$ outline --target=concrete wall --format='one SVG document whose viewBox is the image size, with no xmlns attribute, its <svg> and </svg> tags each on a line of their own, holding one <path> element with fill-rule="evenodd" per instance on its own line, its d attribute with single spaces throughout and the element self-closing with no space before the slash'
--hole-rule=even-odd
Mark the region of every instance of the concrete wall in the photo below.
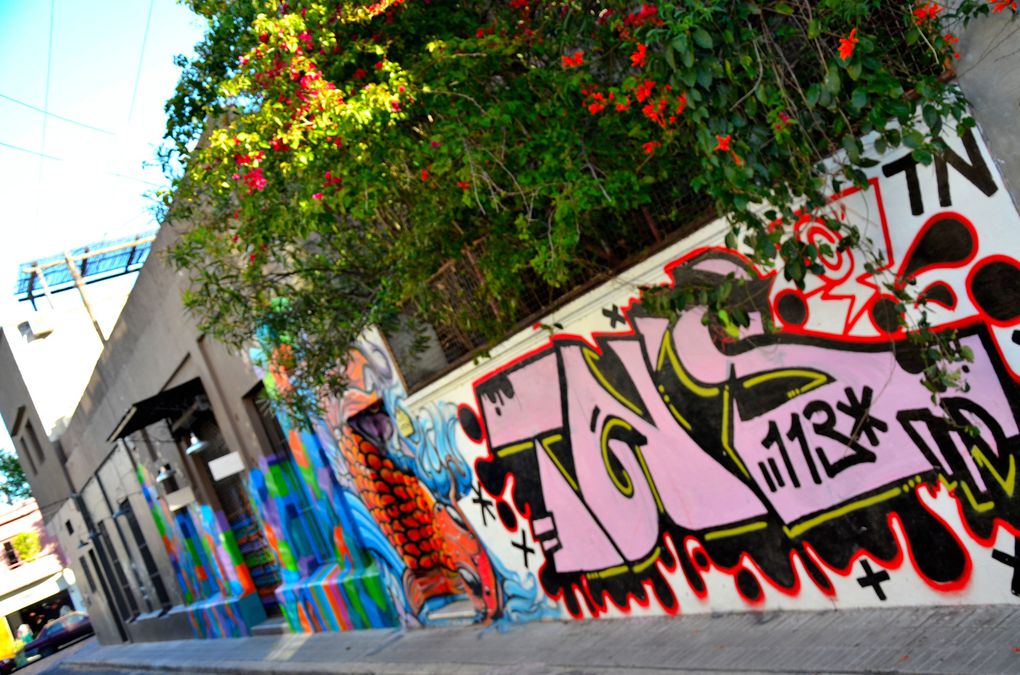
<svg viewBox="0 0 1020 675">
<path fill-rule="evenodd" d="M 23 339 L 18 331 L 11 334 L 8 330 L 0 329 L 0 375 L 3 385 L 0 389 L 0 414 L 14 443 L 19 460 L 32 489 L 32 494 L 39 504 L 44 518 L 48 519 L 52 511 L 61 503 L 68 493 L 68 487 L 54 447 L 44 430 L 47 426 L 38 413 L 32 397 L 19 369 L 11 343 Z M 36 431 L 34 438 L 38 443 L 41 454 L 36 452 L 32 438 L 28 432 L 29 425 Z"/>
<path fill-rule="evenodd" d="M 902 149 L 891 153 L 872 171 L 872 190 L 847 189 L 833 200 L 833 213 L 860 226 L 888 262 L 880 274 L 867 273 L 860 252 L 835 253 L 825 260 L 826 273 L 802 290 L 722 247 L 723 223 L 716 222 L 539 321 L 564 327 L 553 336 L 539 327 L 513 336 L 480 362 L 467 364 L 410 396 L 403 392 L 384 344 L 368 336 L 355 362 L 355 396 L 326 403 L 327 455 L 403 562 L 414 557 L 395 530 L 386 497 L 398 483 L 422 491 L 435 514 L 454 512 L 464 524 L 455 533 L 434 519 L 429 536 L 446 543 L 438 563 L 480 582 L 456 589 L 474 601 L 477 619 L 524 620 L 548 616 L 613 617 L 686 612 L 1017 602 L 1020 577 L 1011 565 L 1020 519 L 1015 487 L 1020 407 L 1020 218 L 979 134 L 947 139 L 955 156 L 929 167 L 911 165 Z M 969 390 L 947 392 L 939 409 L 918 376 L 923 362 L 888 313 L 893 303 L 881 284 L 898 278 L 930 296 L 933 325 L 954 328 L 975 357 L 963 370 Z M 747 280 L 742 303 L 753 323 L 734 340 L 708 330 L 696 308 L 672 321 L 649 316 L 637 300 L 638 287 L 682 281 L 721 283 L 731 274 Z M 801 239 L 835 243 L 829 230 L 810 221 L 796 224 Z M 402 601 L 412 621 L 428 622 L 406 581 Z M 370 447 L 403 477 L 388 479 L 373 471 Z M 382 414 L 371 413 L 371 399 L 382 403 Z M 766 317 L 782 330 L 765 330 Z"/>
<path fill-rule="evenodd" d="M 959 84 L 973 107 L 973 114 L 989 138 L 994 139 L 994 160 L 1002 173 L 1005 184 L 1015 204 L 1020 204 L 1020 136 L 1016 132 L 1016 121 L 1020 106 L 1020 55 L 1016 47 L 1020 38 L 1020 22 L 1006 20 L 1006 14 L 994 14 L 972 23 L 968 28 L 956 32 L 961 38 L 959 45 L 960 59 L 956 66 Z"/>
</svg>

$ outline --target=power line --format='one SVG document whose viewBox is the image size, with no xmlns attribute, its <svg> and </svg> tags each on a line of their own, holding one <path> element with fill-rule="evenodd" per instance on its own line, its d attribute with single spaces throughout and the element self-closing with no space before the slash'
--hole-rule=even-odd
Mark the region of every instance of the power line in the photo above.
<svg viewBox="0 0 1020 675">
<path fill-rule="evenodd" d="M 46 72 L 44 94 L 44 115 L 42 121 L 42 129 L 39 156 L 43 157 L 45 153 L 47 130 L 47 124 L 49 117 L 49 99 L 51 76 L 53 41 L 55 18 L 55 0 L 51 0 Z M 41 196 L 44 166 L 40 161 L 37 182 L 37 191 Z M 36 204 L 35 222 L 38 226 L 42 199 L 37 197 Z"/>
<path fill-rule="evenodd" d="M 154 4 L 154 0 L 150 0 L 148 10 L 141 48 L 139 56 L 129 109 L 128 121 L 129 125 L 132 119 L 141 75 L 145 52 L 149 34 Z"/>
<path fill-rule="evenodd" d="M 49 155 L 33 150 L 28 149 L 0 141 L 0 146 L 6 147 L 11 149 L 41 157 L 42 158 L 57 161 L 63 161 L 62 158 Z"/>
<path fill-rule="evenodd" d="M 5 147 L 53 161 L 63 162 L 67 159 L 43 153 L 0 141 L 0 147 Z M 164 187 L 160 184 L 156 183 L 137 177 L 111 171 L 103 172 L 103 175 L 107 175 L 113 177 L 136 182 L 144 184 L 154 188 L 159 188 Z"/>
<path fill-rule="evenodd" d="M 0 93 L 0 98 L 4 99 L 32 110 L 67 123 L 98 132 L 109 135 L 115 135 L 114 132 L 74 120 L 48 111 L 10 96 Z"/>
</svg>

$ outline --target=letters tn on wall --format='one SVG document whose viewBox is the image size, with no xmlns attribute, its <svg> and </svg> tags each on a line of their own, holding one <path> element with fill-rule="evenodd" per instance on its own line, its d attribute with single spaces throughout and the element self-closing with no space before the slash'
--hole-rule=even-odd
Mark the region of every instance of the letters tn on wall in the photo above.
<svg viewBox="0 0 1020 675">
<path fill-rule="evenodd" d="M 722 226 L 711 226 L 543 320 L 564 327 L 551 335 L 541 324 L 497 347 L 488 361 L 465 366 L 408 399 L 399 391 L 382 402 L 391 423 L 381 444 L 414 471 L 430 475 L 433 493 L 479 542 L 489 573 L 479 584 L 512 577 L 517 587 L 538 588 L 538 602 L 564 616 L 627 615 L 745 609 L 1014 602 L 1020 587 L 1017 475 L 1020 351 L 1020 219 L 978 134 L 947 138 L 950 149 L 931 166 L 917 165 L 905 149 L 891 153 L 872 171 L 869 190 L 850 188 L 833 197 L 832 212 L 861 228 L 883 258 L 879 270 L 869 272 L 859 251 L 836 252 L 834 233 L 809 218 L 788 225 L 802 240 L 833 245 L 821 275 L 799 290 L 774 271 L 757 269 L 737 252 L 720 247 Z M 920 378 L 922 356 L 903 334 L 883 279 L 909 285 L 926 300 L 931 322 L 941 329 L 953 329 L 975 358 L 962 367 L 968 390 L 948 390 L 935 405 Z M 752 327 L 733 340 L 702 326 L 699 308 L 668 321 L 645 313 L 636 298 L 639 285 L 723 281 L 731 274 L 748 280 L 739 300 L 752 316 Z M 493 600 L 485 618 L 512 618 L 512 609 Z M 454 484 L 434 479 L 448 472 Z M 766 317 L 780 330 L 764 328 Z"/>
</svg>

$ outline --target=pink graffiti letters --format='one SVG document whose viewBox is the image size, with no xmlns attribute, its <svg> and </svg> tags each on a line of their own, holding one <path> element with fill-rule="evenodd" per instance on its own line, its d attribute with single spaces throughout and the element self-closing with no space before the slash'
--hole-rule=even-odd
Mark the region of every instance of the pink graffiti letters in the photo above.
<svg viewBox="0 0 1020 675">
<path fill-rule="evenodd" d="M 646 315 L 636 303 L 625 313 L 630 331 L 597 337 L 593 344 L 577 336 L 554 336 L 545 347 L 474 383 L 487 454 L 475 467 L 483 487 L 497 499 L 513 476 L 512 497 L 547 557 L 539 575 L 544 588 L 579 616 L 583 600 L 591 614 L 648 601 L 649 589 L 668 612 L 679 608 L 666 574 L 678 564 L 694 593 L 704 593 L 703 573 L 709 564 L 732 572 L 740 594 L 753 603 L 761 598 L 760 578 L 791 593 L 799 586 L 794 559 L 799 559 L 818 588 L 831 593 L 829 574 L 839 573 L 865 552 L 875 560 L 899 561 L 903 555 L 893 530 L 899 527 L 913 545 L 908 557 L 920 576 L 935 588 L 955 588 L 968 578 L 971 566 L 966 550 L 946 524 L 917 499 L 917 483 L 943 481 L 955 490 L 969 527 L 981 537 L 1003 524 L 1020 532 L 1014 487 L 1018 437 L 1015 389 L 982 322 L 971 325 L 961 340 L 976 354 L 970 377 L 981 384 L 964 397 L 947 397 L 945 412 L 933 406 L 905 339 L 878 341 L 763 331 L 759 320 L 738 340 L 723 340 L 702 324 L 699 310 L 689 310 L 673 322 Z M 774 308 L 771 278 L 763 278 L 732 253 L 704 249 L 670 267 L 674 278 L 722 279 L 731 270 L 752 278 L 747 310 L 758 318 Z"/>
</svg>

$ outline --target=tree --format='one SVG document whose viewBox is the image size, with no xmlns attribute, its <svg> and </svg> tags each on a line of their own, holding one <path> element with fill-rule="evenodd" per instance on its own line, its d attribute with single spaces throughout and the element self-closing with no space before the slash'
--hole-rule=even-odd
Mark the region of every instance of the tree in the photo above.
<svg viewBox="0 0 1020 675">
<path fill-rule="evenodd" d="M 827 248 L 797 239 L 790 224 L 809 212 L 829 223 L 842 247 L 863 246 L 858 232 L 825 212 L 828 193 L 849 182 L 867 187 L 862 167 L 874 165 L 859 138 L 873 133 L 877 150 L 904 145 L 925 165 L 946 148 L 939 134 L 972 126 L 962 95 L 944 75 L 956 52 L 949 26 L 992 11 L 1016 11 L 1014 2 L 964 0 L 953 9 L 869 0 L 684 0 L 658 3 L 509 0 L 359 3 L 346 0 L 192 0 L 211 26 L 169 104 L 167 167 L 182 166 L 167 200 L 169 222 L 182 230 L 170 259 L 193 278 L 185 301 L 211 335 L 239 348 L 257 336 L 278 346 L 306 392 L 342 386 L 341 368 L 357 335 L 369 324 L 391 327 L 411 313 L 421 320 L 456 323 L 463 331 L 496 340 L 526 314 L 528 296 L 548 296 L 608 271 L 648 242 L 634 235 L 639 222 L 667 230 L 704 218 L 707 206 L 732 224 L 726 243 L 798 283 L 819 270 Z M 707 317 L 731 333 L 750 319 L 732 300 L 737 283 L 707 288 L 648 289 L 647 306 L 675 314 L 694 302 L 710 307 Z M 959 357 L 947 336 L 921 331 L 936 355 L 930 364 L 935 389 L 948 382 L 939 364 Z M 481 280 L 466 293 L 462 283 L 437 283 L 453 266 L 469 266 Z M 890 279 L 905 330 L 911 327 L 909 290 Z M 818 164 L 838 152 L 836 165 Z"/>
<path fill-rule="evenodd" d="M 18 457 L 12 452 L 8 450 L 0 450 L 0 499 L 9 505 L 31 497 L 31 491 Z"/>
<path fill-rule="evenodd" d="M 11 539 L 12 546 L 17 553 L 19 559 L 24 562 L 30 562 L 37 558 L 42 550 L 40 535 L 36 532 L 30 531 L 17 534 Z"/>
</svg>

